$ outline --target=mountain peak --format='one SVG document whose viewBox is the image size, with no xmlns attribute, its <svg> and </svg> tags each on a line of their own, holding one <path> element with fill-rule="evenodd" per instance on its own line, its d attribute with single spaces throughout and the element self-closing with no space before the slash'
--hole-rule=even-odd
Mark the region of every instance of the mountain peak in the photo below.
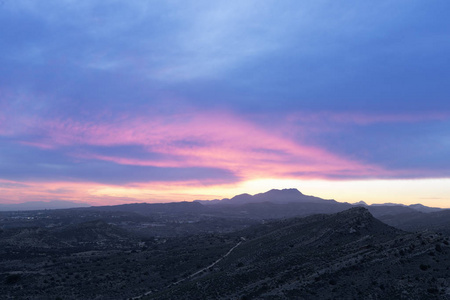
<svg viewBox="0 0 450 300">
<path fill-rule="evenodd" d="M 237 195 L 230 199 L 223 199 L 220 201 L 197 201 L 204 204 L 217 204 L 238 205 L 242 205 L 246 204 L 255 203 L 269 202 L 277 204 L 298 203 L 315 203 L 322 202 L 325 200 L 320 198 L 312 196 L 305 195 L 297 189 L 293 188 L 288 188 L 284 189 L 272 189 L 266 192 L 253 195 L 247 194 L 248 193 Z"/>
<path fill-rule="evenodd" d="M 266 192 L 267 193 L 275 192 L 280 193 L 291 193 L 302 194 L 298 189 L 294 188 L 287 188 L 283 189 L 272 189 Z"/>
<path fill-rule="evenodd" d="M 288 196 L 301 196 L 303 195 L 298 189 L 294 188 L 288 188 L 284 189 L 272 189 L 262 194 L 267 196 L 271 195 Z M 259 195 L 258 193 L 257 195 Z"/>
<path fill-rule="evenodd" d="M 366 207 L 358 206 L 335 214 L 335 218 L 337 226 L 336 232 L 343 231 L 341 232 L 357 233 L 367 235 L 378 233 L 389 234 L 394 232 L 398 232 L 398 230 L 383 223 L 374 217 L 373 216 Z"/>
</svg>

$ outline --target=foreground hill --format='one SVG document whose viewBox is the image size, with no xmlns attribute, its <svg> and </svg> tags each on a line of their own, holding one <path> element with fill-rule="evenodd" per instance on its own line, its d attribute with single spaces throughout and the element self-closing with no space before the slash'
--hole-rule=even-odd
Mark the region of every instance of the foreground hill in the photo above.
<svg viewBox="0 0 450 300">
<path fill-rule="evenodd" d="M 316 215 L 301 219 L 289 219 L 252 227 L 239 233 L 244 238 L 232 251 L 216 264 L 202 273 L 170 286 L 165 290 L 149 294 L 147 299 L 353 299 L 450 299 L 450 278 L 448 277 L 450 264 L 450 251 L 448 239 L 432 233 L 422 234 L 410 234 L 384 224 L 376 219 L 364 208 L 359 207 L 331 215 Z"/>
<path fill-rule="evenodd" d="M 181 277 L 194 272 L 218 259 L 226 251 L 235 244 L 235 236 L 209 235 L 195 235 L 179 238 L 153 238 L 141 239 L 117 226 L 100 221 L 88 221 L 88 222 L 57 226 L 49 228 L 35 227 L 21 227 L 0 229 L 0 299 L 33 299 L 37 300 L 58 299 L 127 299 L 149 289 L 161 289 Z"/>
<path fill-rule="evenodd" d="M 88 210 L 57 211 L 59 218 L 45 213 L 36 215 L 30 224 L 47 224 L 47 226 L 25 227 L 27 218 L 23 213 L 11 215 L 19 218 L 21 227 L 7 226 L 0 230 L 0 295 L 6 299 L 124 299 L 141 296 L 153 299 L 370 299 L 447 299 L 449 290 L 450 254 L 448 237 L 430 232 L 412 234 L 391 227 L 374 218 L 366 208 L 356 207 L 343 212 L 269 221 L 261 219 L 261 223 L 228 233 L 212 227 L 220 223 L 207 223 L 204 230 L 197 234 L 191 229 L 188 234 L 176 236 L 136 236 L 123 228 L 122 223 L 129 224 L 131 218 L 153 219 L 132 212 L 110 213 Z M 149 228 L 160 227 L 149 221 L 140 224 Z M 183 222 L 173 224 L 184 228 L 193 224 Z M 157 222 L 162 222 L 166 213 L 160 212 Z M 91 220 L 95 216 L 109 221 Z M 235 222 L 240 219 L 232 217 L 228 222 Z M 269 206 L 283 204 L 264 203 Z M 73 220 L 72 213 L 79 217 Z"/>
</svg>

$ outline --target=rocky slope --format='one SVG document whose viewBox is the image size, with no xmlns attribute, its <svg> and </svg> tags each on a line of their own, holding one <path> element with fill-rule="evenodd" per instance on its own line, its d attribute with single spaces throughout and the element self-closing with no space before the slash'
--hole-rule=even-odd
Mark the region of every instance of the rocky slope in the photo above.
<svg viewBox="0 0 450 300">
<path fill-rule="evenodd" d="M 274 222 L 248 229 L 239 233 L 246 239 L 231 253 L 211 269 L 199 276 L 172 286 L 163 291 L 149 295 L 148 299 L 336 299 L 450 299 L 450 278 L 448 278 L 450 263 L 450 251 L 448 238 L 431 233 L 423 234 L 406 233 L 386 225 L 376 219 L 364 208 L 355 208 L 332 215 L 317 215 L 301 219 L 292 219 Z"/>
</svg>

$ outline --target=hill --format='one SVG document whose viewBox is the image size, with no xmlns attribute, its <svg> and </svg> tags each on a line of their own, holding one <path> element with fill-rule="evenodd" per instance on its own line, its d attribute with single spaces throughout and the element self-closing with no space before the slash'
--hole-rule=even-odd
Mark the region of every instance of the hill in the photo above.
<svg viewBox="0 0 450 300">
<path fill-rule="evenodd" d="M 384 224 L 376 219 L 364 208 L 353 208 L 346 211 L 330 215 L 316 215 L 301 219 L 289 219 L 252 227 L 240 232 L 245 239 L 212 268 L 195 277 L 170 286 L 165 290 L 148 295 L 146 299 L 326 299 L 443 299 L 450 296 L 450 280 L 448 276 L 450 264 L 450 251 L 448 238 L 433 234 L 410 234 Z"/>
<path fill-rule="evenodd" d="M 437 232 L 447 234 L 445 235 L 450 235 L 450 210 L 446 209 L 448 210 L 443 210 L 426 213 L 416 211 L 399 214 L 391 215 L 387 215 L 380 217 L 380 220 L 395 227 L 408 231 L 422 231 L 424 230 Z"/>
<path fill-rule="evenodd" d="M 155 299 L 379 299 L 446 299 L 449 286 L 449 237 L 430 232 L 408 233 L 389 226 L 374 218 L 365 207 L 355 207 L 338 213 L 313 215 L 303 218 L 275 219 L 271 221 L 266 219 L 241 219 L 239 213 L 229 218 L 215 216 L 207 209 L 202 220 L 197 213 L 183 215 L 187 221 L 178 221 L 176 214 L 160 212 L 146 216 L 134 212 L 100 211 L 89 209 L 58 210 L 28 213 L 18 212 L 0 215 L 0 220 L 8 226 L 0 226 L 0 292 L 5 298 L 32 299 L 126 299 L 142 295 Z M 263 213 L 278 206 L 280 215 L 288 213 L 283 208 L 299 205 L 307 206 L 315 203 L 297 203 L 277 204 L 266 202 L 245 204 L 236 208 L 265 206 Z M 184 234 L 172 234 L 183 230 Z M 251 214 L 259 215 L 255 209 Z"/>
<path fill-rule="evenodd" d="M 4 250 L 18 248 L 30 251 L 47 250 L 56 250 L 60 251 L 69 249 L 72 251 L 76 249 L 80 251 L 84 249 L 101 249 L 116 248 L 120 245 L 126 245 L 132 243 L 137 243 L 137 239 L 129 232 L 99 220 L 75 224 L 65 225 L 52 228 L 34 227 L 23 227 L 0 230 L 0 245 Z"/>
</svg>

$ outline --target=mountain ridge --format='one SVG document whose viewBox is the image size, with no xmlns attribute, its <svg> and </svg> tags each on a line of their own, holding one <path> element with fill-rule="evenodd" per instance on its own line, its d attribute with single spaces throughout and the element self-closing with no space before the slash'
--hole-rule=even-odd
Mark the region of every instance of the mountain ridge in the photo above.
<svg viewBox="0 0 450 300">
<path fill-rule="evenodd" d="M 253 195 L 246 193 L 236 195 L 232 198 L 228 198 L 209 200 L 204 200 L 182 201 L 163 203 L 135 203 L 112 205 L 93 206 L 89 204 L 63 200 L 41 201 L 31 201 L 13 204 L 0 204 L 0 211 L 20 211 L 54 209 L 87 208 L 89 207 L 98 208 L 104 208 L 108 210 L 120 207 L 124 209 L 127 207 L 143 205 L 154 205 L 154 207 L 170 206 L 175 207 L 179 202 L 178 206 L 186 205 L 184 203 L 199 203 L 206 206 L 223 205 L 237 206 L 246 204 L 268 202 L 277 204 L 298 203 L 336 203 L 349 204 L 354 206 L 383 207 L 403 207 L 412 209 L 416 211 L 427 213 L 445 210 L 445 208 L 434 207 L 430 207 L 420 203 L 408 205 L 393 203 L 374 204 L 368 205 L 365 201 L 360 201 L 355 203 L 341 202 L 331 199 L 325 199 L 315 196 L 304 194 L 295 188 L 287 188 L 283 189 L 272 189 L 266 192 L 258 193 Z"/>
<path fill-rule="evenodd" d="M 246 193 L 235 196 L 231 198 L 224 198 L 221 200 L 193 200 L 196 202 L 207 205 L 240 205 L 252 203 L 270 202 L 278 204 L 295 203 L 302 203 L 311 202 L 318 203 L 324 201 L 337 201 L 333 200 L 326 200 L 318 197 L 306 195 L 302 194 L 298 189 L 292 188 L 288 188 L 286 189 L 272 189 L 266 192 L 253 195 Z"/>
<path fill-rule="evenodd" d="M 296 217 L 302 217 L 314 214 L 327 214 L 336 213 L 357 206 L 365 207 L 378 219 L 390 225 L 409 231 L 422 230 L 436 230 L 440 232 L 450 232 L 450 223 L 446 220 L 450 218 L 450 209 L 444 209 L 428 207 L 421 204 L 405 205 L 400 204 L 368 205 L 364 202 L 360 202 L 352 204 L 345 202 L 338 202 L 334 200 L 326 200 L 318 197 L 305 195 L 296 189 L 273 189 L 266 192 L 253 195 L 247 194 L 237 195 L 231 199 L 225 198 L 221 200 L 203 200 L 163 203 L 136 203 L 106 206 L 96 206 L 77 208 L 72 208 L 75 210 L 131 213 L 146 217 L 152 217 L 156 220 L 162 218 L 167 221 L 178 222 L 189 222 L 193 224 L 200 224 L 199 221 L 225 223 L 221 220 L 226 219 L 231 228 L 236 229 L 231 220 L 242 225 L 265 220 Z M 180 233 L 183 229 L 177 229 Z M 61 209 L 61 214 L 65 210 Z"/>
<path fill-rule="evenodd" d="M 66 209 L 83 207 L 87 207 L 91 206 L 90 204 L 71 201 L 59 200 L 53 200 L 49 201 L 31 201 L 19 203 L 11 204 L 0 204 L 0 211 L 25 211 L 36 210 L 57 209 Z"/>
</svg>

